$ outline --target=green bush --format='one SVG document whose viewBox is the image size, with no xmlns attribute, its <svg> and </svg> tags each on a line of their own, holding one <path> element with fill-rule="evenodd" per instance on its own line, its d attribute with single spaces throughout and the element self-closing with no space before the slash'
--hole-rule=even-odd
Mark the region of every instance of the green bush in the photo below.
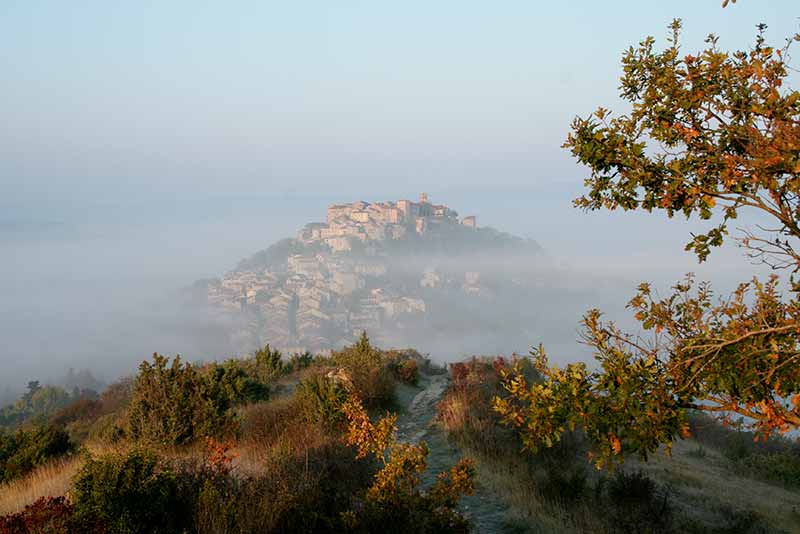
<svg viewBox="0 0 800 534">
<path fill-rule="evenodd" d="M 195 525 L 198 533 L 222 533 L 235 531 L 238 495 L 232 490 L 235 486 L 233 479 L 229 478 L 224 481 L 205 480 L 202 485 L 196 501 Z"/>
<path fill-rule="evenodd" d="M 371 407 L 388 404 L 393 400 L 394 386 L 390 372 L 384 364 L 384 359 L 381 351 L 372 346 L 364 331 L 358 341 L 354 344 L 332 354 L 331 358 L 333 365 L 344 368 L 347 372 L 356 391 L 364 404 Z"/>
<path fill-rule="evenodd" d="M 309 367 L 313 364 L 314 360 L 314 355 L 307 351 L 301 354 L 297 353 L 293 354 L 290 358 L 288 363 L 285 367 L 291 372 L 298 371 Z"/>
<path fill-rule="evenodd" d="M 23 475 L 51 459 L 59 457 L 73 452 L 75 448 L 68 435 L 62 428 L 52 425 L 42 425 L 29 430 L 20 430 L 12 434 L 0 434 L 0 482 L 6 482 Z"/>
<path fill-rule="evenodd" d="M 204 368 L 201 374 L 205 381 L 208 396 L 220 402 L 224 402 L 230 406 L 247 403 L 251 403 L 263 401 L 269 398 L 270 390 L 267 382 L 259 379 L 248 373 L 243 365 L 243 360 L 226 360 L 223 364 L 211 364 Z"/>
<path fill-rule="evenodd" d="M 89 458 L 76 477 L 71 492 L 74 503 L 76 519 L 80 521 L 98 520 L 107 525 L 108 532 L 114 534 L 163 534 L 180 533 L 190 529 L 192 521 L 191 501 L 181 494 L 178 475 L 152 453 L 144 450 L 138 450 L 125 454 L 112 454 L 97 459 Z"/>
<path fill-rule="evenodd" d="M 143 442 L 165 445 L 180 445 L 202 437 L 224 435 L 235 430 L 235 420 L 231 409 L 236 403 L 246 399 L 251 392 L 247 387 L 247 382 L 234 367 L 211 366 L 205 374 L 187 364 L 183 364 L 177 356 L 169 367 L 166 357 L 154 353 L 152 364 L 143 361 L 134 384 L 133 396 L 129 406 L 127 420 L 130 437 Z"/>
<path fill-rule="evenodd" d="M 329 429 L 334 427 L 343 420 L 343 414 L 341 408 L 347 397 L 348 393 L 343 385 L 330 378 L 318 374 L 310 377 L 300 383 L 297 388 L 295 394 L 302 413 L 308 420 L 322 423 L 325 427 Z"/>
<path fill-rule="evenodd" d="M 284 371 L 284 365 L 282 359 L 282 353 L 276 350 L 272 350 L 268 343 L 264 348 L 260 349 L 255 352 L 255 359 L 256 375 L 258 379 L 265 383 L 268 383 L 280 377 Z"/>
</svg>

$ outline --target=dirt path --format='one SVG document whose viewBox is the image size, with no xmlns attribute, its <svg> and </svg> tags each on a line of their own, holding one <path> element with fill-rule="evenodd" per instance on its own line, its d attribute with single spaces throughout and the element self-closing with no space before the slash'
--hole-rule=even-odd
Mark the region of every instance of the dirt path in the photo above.
<svg viewBox="0 0 800 534">
<path fill-rule="evenodd" d="M 398 391 L 399 402 L 406 408 L 398 416 L 398 436 L 402 441 L 411 442 L 426 441 L 429 447 L 428 468 L 423 478 L 425 485 L 433 484 L 437 473 L 449 469 L 462 456 L 462 452 L 450 442 L 439 428 L 431 424 L 435 417 L 437 410 L 436 406 L 447 388 L 449 381 L 448 375 L 443 373 L 435 375 L 423 375 L 417 388 L 403 387 Z M 507 533 L 520 532 L 509 523 L 505 506 L 483 487 L 478 473 L 475 495 L 462 498 L 462 508 L 475 526 L 475 531 L 482 534 Z"/>
</svg>

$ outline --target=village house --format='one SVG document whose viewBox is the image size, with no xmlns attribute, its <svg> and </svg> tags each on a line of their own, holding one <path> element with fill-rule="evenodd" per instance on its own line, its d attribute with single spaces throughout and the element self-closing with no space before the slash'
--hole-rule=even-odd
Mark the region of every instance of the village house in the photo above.
<svg viewBox="0 0 800 534">
<path fill-rule="evenodd" d="M 341 295 L 347 295 L 364 288 L 364 281 L 357 273 L 351 272 L 336 272 L 333 276 L 331 287 L 332 291 Z"/>
</svg>

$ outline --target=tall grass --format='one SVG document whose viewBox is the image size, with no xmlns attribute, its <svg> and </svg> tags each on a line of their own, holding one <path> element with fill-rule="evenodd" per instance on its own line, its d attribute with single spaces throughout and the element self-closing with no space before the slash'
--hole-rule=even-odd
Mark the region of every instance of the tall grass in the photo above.
<svg viewBox="0 0 800 534">
<path fill-rule="evenodd" d="M 66 495 L 70 487 L 73 478 L 84 461 L 81 456 L 76 455 L 55 460 L 41 466 L 23 477 L 0 486 L 0 516 L 21 511 L 25 506 L 31 504 L 41 497 L 54 497 Z"/>
</svg>

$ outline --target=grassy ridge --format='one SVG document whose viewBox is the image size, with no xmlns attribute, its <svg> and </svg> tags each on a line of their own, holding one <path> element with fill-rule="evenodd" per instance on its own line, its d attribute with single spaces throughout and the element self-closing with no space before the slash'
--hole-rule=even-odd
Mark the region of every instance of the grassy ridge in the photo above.
<svg viewBox="0 0 800 534">
<path fill-rule="evenodd" d="M 725 428 L 709 417 L 692 418 L 692 439 L 676 442 L 671 455 L 657 454 L 647 462 L 629 460 L 623 468 L 614 472 L 598 471 L 587 460 L 588 447 L 580 431 L 569 433 L 552 447 L 535 453 L 523 452 L 520 437 L 501 424 L 492 407 L 492 398 L 503 393 L 499 372 L 509 364 L 503 359 L 475 358 L 465 362 L 450 364 L 451 385 L 439 407 L 438 422 L 451 438 L 478 459 L 479 482 L 489 487 L 510 506 L 510 513 L 522 532 L 600 532 L 709 533 L 796 532 L 800 521 L 800 494 L 796 487 L 794 455 L 798 446 L 779 440 L 764 444 L 754 444 L 752 436 Z M 531 381 L 538 380 L 535 371 L 529 367 L 525 372 Z"/>
</svg>

